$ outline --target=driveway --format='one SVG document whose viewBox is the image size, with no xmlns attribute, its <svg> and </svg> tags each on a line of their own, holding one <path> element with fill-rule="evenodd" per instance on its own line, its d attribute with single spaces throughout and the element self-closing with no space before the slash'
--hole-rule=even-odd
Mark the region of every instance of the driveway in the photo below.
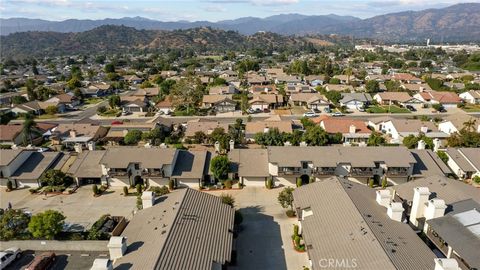
<svg viewBox="0 0 480 270">
<path fill-rule="evenodd" d="M 229 191 L 225 192 L 231 194 L 235 199 L 236 208 L 243 214 L 243 221 L 239 235 L 236 240 L 237 260 L 237 265 L 228 269 L 250 269 L 301 270 L 304 266 L 308 266 L 308 258 L 306 253 L 298 253 L 293 249 L 291 237 L 296 220 L 289 218 L 285 215 L 285 210 L 278 204 L 277 197 L 282 188 L 268 190 L 263 187 L 247 187 L 242 190 Z M 215 192 L 211 194 L 220 195 L 222 192 Z"/>
<path fill-rule="evenodd" d="M 93 197 L 92 192 L 91 185 L 87 185 L 79 188 L 74 194 L 68 195 L 31 195 L 27 189 L 23 189 L 7 192 L 2 188 L 0 191 L 0 202 L 2 208 L 7 208 L 9 201 L 14 209 L 21 209 L 35 214 L 50 209 L 60 211 L 66 216 L 66 222 L 72 224 L 76 224 L 86 229 L 90 228 L 93 223 L 105 214 L 124 216 L 128 218 L 132 216 L 132 212 L 136 209 L 136 196 L 125 196 L 121 195 L 122 189 L 111 188 L 101 196 L 97 197 Z"/>
</svg>

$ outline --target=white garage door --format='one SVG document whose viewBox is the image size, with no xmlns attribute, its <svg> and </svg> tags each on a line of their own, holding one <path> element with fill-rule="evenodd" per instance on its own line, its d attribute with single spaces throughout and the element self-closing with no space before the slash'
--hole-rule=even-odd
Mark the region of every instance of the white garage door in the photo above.
<svg viewBox="0 0 480 270">
<path fill-rule="evenodd" d="M 244 177 L 243 180 L 243 184 L 247 187 L 254 186 L 258 187 L 259 186 L 265 187 L 265 178 L 263 177 Z"/>
</svg>

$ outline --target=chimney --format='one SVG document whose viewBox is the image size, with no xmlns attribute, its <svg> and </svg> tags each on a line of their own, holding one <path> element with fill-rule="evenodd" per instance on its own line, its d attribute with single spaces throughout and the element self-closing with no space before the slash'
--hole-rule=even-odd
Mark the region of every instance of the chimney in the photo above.
<svg viewBox="0 0 480 270">
<path fill-rule="evenodd" d="M 424 213 L 425 205 L 428 200 L 431 193 L 430 193 L 428 188 L 426 187 L 418 187 L 414 188 L 414 194 L 411 208 L 410 217 L 410 221 L 413 225 L 418 226 L 418 222 L 417 219 L 423 217 Z"/>
<path fill-rule="evenodd" d="M 434 270 L 460 270 L 462 269 L 458 266 L 458 262 L 454 259 L 438 258 L 434 258 L 435 266 Z"/>
<path fill-rule="evenodd" d="M 76 138 L 77 136 L 77 134 L 75 130 L 71 130 L 70 129 L 69 134 L 71 138 Z"/>
<path fill-rule="evenodd" d="M 89 269 L 92 270 L 113 270 L 113 268 L 112 261 L 108 259 L 104 258 L 99 258 L 95 259 L 91 268 Z"/>
<path fill-rule="evenodd" d="M 301 141 L 303 142 L 300 142 L 299 146 L 302 147 L 307 147 L 308 145 L 305 141 Z"/>
<path fill-rule="evenodd" d="M 422 150 L 424 150 L 426 148 L 426 144 L 424 140 L 419 140 L 418 143 L 417 149 Z"/>
<path fill-rule="evenodd" d="M 123 129 L 122 132 L 123 136 L 126 136 L 128 134 L 128 130 L 127 129 Z"/>
<path fill-rule="evenodd" d="M 144 191 L 141 196 L 143 208 L 144 209 L 151 207 L 155 204 L 155 193 L 151 191 Z"/>
<path fill-rule="evenodd" d="M 353 134 L 356 133 L 356 126 L 352 124 L 352 125 L 349 126 L 349 133 Z"/>
<path fill-rule="evenodd" d="M 109 250 L 110 258 L 110 259 L 115 260 L 122 257 L 125 253 L 127 248 L 127 242 L 125 237 L 119 236 L 112 236 L 109 241 L 108 245 L 107 246 Z"/>
<path fill-rule="evenodd" d="M 445 210 L 447 207 L 444 200 L 435 198 L 428 201 L 427 207 L 424 210 L 424 214 L 425 220 L 428 220 L 444 216 L 445 212 Z M 428 224 L 426 222 L 423 230 L 426 232 L 428 228 Z"/>
<path fill-rule="evenodd" d="M 402 222 L 403 213 L 404 209 L 401 203 L 397 202 L 394 202 L 389 205 L 387 209 L 387 214 L 390 218 L 391 219 L 398 222 Z"/>
<path fill-rule="evenodd" d="M 230 150 L 233 150 L 235 146 L 235 141 L 234 140 L 230 140 L 229 142 L 229 146 Z"/>
<path fill-rule="evenodd" d="M 91 141 L 93 142 L 89 142 L 88 145 L 88 150 L 90 151 L 94 151 L 96 149 L 96 145 L 95 142 Z"/>
<path fill-rule="evenodd" d="M 384 190 L 377 190 L 376 193 L 376 202 L 380 205 L 387 207 L 390 205 L 391 201 L 391 195 L 390 190 L 386 190 L 386 189 Z"/>
<path fill-rule="evenodd" d="M 269 128 L 267 127 L 265 127 L 263 133 L 268 133 L 269 132 Z"/>
<path fill-rule="evenodd" d="M 438 151 L 442 146 L 442 141 L 441 143 L 440 139 L 436 138 L 433 140 L 434 148 L 434 152 L 438 152 Z"/>
<path fill-rule="evenodd" d="M 78 143 L 74 145 L 74 148 L 75 152 L 80 153 L 84 152 L 83 151 L 82 145 Z"/>
<path fill-rule="evenodd" d="M 420 128 L 420 132 L 421 132 L 425 134 L 427 133 L 429 129 L 428 128 L 427 126 L 423 126 Z"/>
</svg>

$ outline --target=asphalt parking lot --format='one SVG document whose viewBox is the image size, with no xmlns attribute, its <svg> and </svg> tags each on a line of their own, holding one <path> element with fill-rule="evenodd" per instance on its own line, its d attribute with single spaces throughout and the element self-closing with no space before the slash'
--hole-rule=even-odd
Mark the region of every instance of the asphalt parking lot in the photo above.
<svg viewBox="0 0 480 270">
<path fill-rule="evenodd" d="M 65 269 L 76 270 L 81 270 L 90 269 L 93 263 L 96 258 L 108 258 L 108 252 L 103 253 L 97 252 L 82 252 L 60 251 L 55 251 L 56 257 L 56 261 L 51 270 L 61 270 Z M 14 263 L 10 265 L 4 270 L 20 270 L 25 269 L 28 264 L 33 260 L 35 255 L 43 253 L 43 251 L 29 251 L 23 251 L 21 258 L 13 262 Z"/>
</svg>

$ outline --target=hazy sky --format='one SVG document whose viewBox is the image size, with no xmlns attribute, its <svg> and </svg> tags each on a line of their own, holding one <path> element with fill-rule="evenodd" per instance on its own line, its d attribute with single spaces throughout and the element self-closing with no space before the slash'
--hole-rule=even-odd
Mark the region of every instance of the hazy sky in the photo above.
<svg viewBox="0 0 480 270">
<path fill-rule="evenodd" d="M 200 0 L 194 1 L 190 0 L 168 1 L 141 0 L 119 1 L 107 0 L 95 1 L 63 0 L 0 0 L 0 18 L 18 17 L 37 18 L 52 20 L 77 19 L 92 19 L 115 18 L 139 16 L 165 21 L 184 20 L 192 21 L 201 20 L 215 21 L 249 16 L 264 17 L 284 13 L 297 13 L 309 15 L 335 14 L 344 15 L 350 15 L 365 18 L 381 14 L 409 10 L 417 10 L 429 8 L 438 8 L 466 1 L 448 0 L 349 0 L 345 1 L 325 0 Z M 467 2 L 480 2 L 480 0 L 471 0 Z"/>
</svg>

